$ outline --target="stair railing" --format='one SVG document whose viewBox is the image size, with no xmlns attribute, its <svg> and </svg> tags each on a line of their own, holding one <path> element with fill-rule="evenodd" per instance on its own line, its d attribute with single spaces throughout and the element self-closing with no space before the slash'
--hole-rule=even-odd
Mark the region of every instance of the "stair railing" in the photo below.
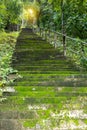
<svg viewBox="0 0 87 130">
<path fill-rule="evenodd" d="M 69 57 L 73 59 L 77 64 L 82 66 L 87 65 L 87 43 L 79 39 L 73 38 L 70 37 L 66 35 L 59 32 L 54 31 L 49 29 L 44 29 L 40 27 L 38 28 L 34 28 L 34 32 L 41 36 L 42 38 L 46 40 L 56 48 L 61 48 L 59 49 L 63 51 L 63 55 Z"/>
</svg>

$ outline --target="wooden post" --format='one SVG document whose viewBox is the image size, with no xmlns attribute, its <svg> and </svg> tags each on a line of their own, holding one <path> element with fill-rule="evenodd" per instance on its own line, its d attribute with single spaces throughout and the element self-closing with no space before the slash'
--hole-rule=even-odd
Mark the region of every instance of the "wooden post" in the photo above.
<svg viewBox="0 0 87 130">
<path fill-rule="evenodd" d="M 40 32 L 40 37 L 41 35 L 41 28 L 39 28 Z"/>
<path fill-rule="evenodd" d="M 62 17 L 61 15 L 62 27 L 62 32 L 63 36 L 62 34 L 63 46 L 63 53 L 65 57 L 66 55 L 66 47 L 65 38 L 66 40 L 65 34 L 65 30 L 64 17 L 64 0 L 61 0 L 61 13 Z"/>
<path fill-rule="evenodd" d="M 24 26 L 24 19 L 22 19 L 22 29 Z"/>
<path fill-rule="evenodd" d="M 42 30 L 42 39 L 44 39 L 44 30 Z"/>
<path fill-rule="evenodd" d="M 45 30 L 45 38 L 47 41 L 47 30 Z"/>
<path fill-rule="evenodd" d="M 43 30 L 43 39 L 45 39 L 45 30 Z"/>
<path fill-rule="evenodd" d="M 50 28 L 48 31 L 48 42 L 50 42 Z"/>
<path fill-rule="evenodd" d="M 65 57 L 66 55 L 66 37 L 67 36 L 63 35 L 63 53 Z"/>
<path fill-rule="evenodd" d="M 85 52 L 84 47 L 84 43 L 81 42 L 81 52 L 82 56 L 83 56 Z"/>
<path fill-rule="evenodd" d="M 40 30 L 40 37 L 41 35 L 41 28 L 39 28 Z"/>
<path fill-rule="evenodd" d="M 54 33 L 54 46 L 56 49 L 56 45 L 57 35 L 58 34 Z"/>
<path fill-rule="evenodd" d="M 57 33 L 57 48 L 59 46 L 60 47 L 59 43 L 58 45 L 59 41 L 58 43 L 59 35 Z"/>
</svg>

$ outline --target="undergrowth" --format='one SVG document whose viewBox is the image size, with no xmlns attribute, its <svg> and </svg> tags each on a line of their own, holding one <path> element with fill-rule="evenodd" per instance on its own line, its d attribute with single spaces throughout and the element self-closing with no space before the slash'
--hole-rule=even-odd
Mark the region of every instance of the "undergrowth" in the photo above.
<svg viewBox="0 0 87 130">
<path fill-rule="evenodd" d="M 1 32 L 0 33 L 0 87 L 3 87 L 8 81 L 8 75 L 17 71 L 15 70 L 11 67 L 11 63 L 12 55 L 14 51 L 16 41 L 19 33 L 17 32 L 13 32 L 7 33 L 5 31 Z"/>
</svg>

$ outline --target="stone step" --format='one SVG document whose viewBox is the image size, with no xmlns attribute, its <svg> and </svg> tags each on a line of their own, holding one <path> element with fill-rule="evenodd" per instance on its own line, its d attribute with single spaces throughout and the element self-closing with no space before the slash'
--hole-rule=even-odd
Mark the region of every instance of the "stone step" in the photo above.
<svg viewBox="0 0 87 130">
<path fill-rule="evenodd" d="M 36 119 L 37 117 L 37 113 L 33 110 L 31 110 L 29 111 L 30 110 L 24 111 L 19 112 L 21 111 L 14 111 L 16 110 L 12 111 L 0 112 L 0 120 L 9 119 L 7 120 L 12 119 L 20 119 L 18 120 L 23 119 Z"/>
<path fill-rule="evenodd" d="M 69 119 L 69 121 L 67 124 L 67 120 L 63 119 L 57 119 L 56 123 L 54 120 L 50 119 L 43 119 L 39 122 L 39 120 L 31 119 L 27 120 L 27 119 L 25 120 L 21 119 L 20 121 L 16 119 L 10 119 L 12 120 L 8 119 L 10 120 L 5 119 L 7 120 L 0 120 L 0 124 L 1 130 L 48 130 L 48 129 L 51 130 L 49 129 L 62 130 L 68 130 L 72 129 L 73 126 L 75 130 L 85 130 L 87 129 L 86 120 L 84 119 Z M 44 127 L 43 124 L 43 120 L 44 120 Z M 22 126 L 22 122 L 23 124 L 25 126 Z M 54 124 L 54 126 L 51 125 Z M 49 126 L 48 124 L 49 122 Z M 16 129 L 15 127 L 16 125 Z M 45 129 L 44 128 L 45 125 Z"/>
<path fill-rule="evenodd" d="M 43 56 L 47 56 L 46 55 L 53 58 L 54 56 L 58 58 L 59 58 L 59 56 L 64 58 L 67 59 L 65 57 L 58 52 L 58 49 L 57 51 L 55 50 L 50 50 L 52 49 L 48 50 L 44 50 L 46 49 L 41 50 L 37 49 L 36 50 L 32 48 L 28 49 L 27 47 L 28 50 L 24 50 L 24 48 L 22 52 L 21 48 L 19 52 L 17 51 L 18 52 L 14 53 L 14 56 L 18 57 L 19 56 L 22 58 L 24 55 L 27 59 L 27 57 L 33 57 L 31 56 L 35 57 L 39 56 L 37 57 Z M 42 57 L 42 58 L 43 58 L 44 57 Z"/>
<path fill-rule="evenodd" d="M 0 130 L 25 130 L 25 129 L 22 125 L 19 120 L 15 119 L 16 120 L 13 119 L 9 120 L 11 119 L 6 119 L 4 120 L 0 120 Z"/>
<path fill-rule="evenodd" d="M 52 71 L 47 70 L 49 71 L 38 71 L 40 70 L 36 71 L 27 71 L 29 70 L 25 71 L 21 71 L 23 70 L 19 71 L 19 74 L 23 76 L 23 75 L 27 75 L 31 74 L 29 75 L 34 74 L 50 74 L 48 75 L 52 74 L 55 75 L 53 74 L 62 75 L 77 75 L 82 73 L 83 72 L 76 71 L 72 69 L 73 70 L 65 70 L 61 71 L 63 70 L 60 70 L 56 71 L 58 70 Z M 87 72 L 83 73 L 84 74 Z"/>
<path fill-rule="evenodd" d="M 68 111 L 71 115 L 73 111 L 77 109 L 78 111 L 87 109 L 86 99 L 87 93 L 87 88 L 86 90 L 87 84 L 87 73 L 85 70 L 84 72 L 79 70 L 73 63 L 72 65 L 72 61 L 65 57 L 63 55 L 59 48 L 57 49 L 47 42 L 40 37 L 33 33 L 32 29 L 24 28 L 26 29 L 22 29 L 18 38 L 17 43 L 15 47 L 15 51 L 13 55 L 13 59 L 11 64 L 13 68 L 18 70 L 18 74 L 19 74 L 21 78 L 20 79 L 16 79 L 13 83 L 8 84 L 7 88 L 12 87 L 14 88 L 15 92 L 12 96 L 10 93 L 3 93 L 2 101 L 1 99 L 0 102 L 0 130 L 43 130 L 45 129 L 39 128 L 41 127 L 36 128 L 38 124 L 48 120 L 51 124 L 52 128 L 54 123 L 57 128 L 59 128 L 58 123 L 62 119 L 67 120 L 66 122 L 74 119 L 65 114 L 64 116 L 60 114 Z M 75 117 L 75 119 L 80 120 L 83 118 L 80 117 L 82 117 L 81 113 L 79 117 Z M 85 120 L 86 120 L 86 114 L 83 113 L 84 117 L 83 119 Z M 47 126 L 45 130 L 47 130 L 49 130 Z M 48 124 L 44 125 L 48 126 Z"/>
<path fill-rule="evenodd" d="M 32 71 L 49 71 L 51 68 L 51 71 L 61 71 L 65 70 L 69 71 L 72 70 L 70 71 L 74 70 L 74 68 L 68 67 L 61 67 L 60 69 L 60 66 L 54 66 L 56 67 L 47 66 L 49 67 L 45 66 L 34 67 L 32 66 L 23 66 L 25 67 L 18 66 L 20 67 L 15 67 L 15 69 L 19 70 L 17 71 L 22 71 L 20 70 L 25 71 L 29 70 Z"/>
<path fill-rule="evenodd" d="M 58 96 L 51 97 L 53 96 L 49 97 L 51 96 L 47 97 L 49 96 L 45 97 L 47 96 L 42 97 L 44 96 L 40 97 L 40 96 L 37 97 L 33 96 L 29 96 L 25 95 L 26 96 L 22 95 L 24 96 L 20 95 L 22 96 L 19 95 L 19 96 L 16 95 L 12 97 L 5 97 L 8 99 L 0 103 L 0 111 L 7 111 L 11 110 L 13 111 L 17 110 L 22 111 L 22 110 L 26 111 L 27 110 L 27 106 L 30 105 L 34 105 L 39 104 L 37 105 L 45 104 L 50 106 L 50 105 L 52 106 L 59 105 L 55 108 L 57 109 L 60 104 L 63 106 L 63 103 L 65 107 L 67 103 L 68 106 L 69 102 L 71 104 L 71 99 L 73 102 L 74 99 L 74 102 L 72 104 L 73 106 L 75 103 L 76 100 L 78 100 L 76 99 L 80 97 L 85 99 L 84 101 L 87 101 L 87 98 L 86 100 L 85 98 L 87 94 L 87 93 L 82 94 L 82 96 L 80 96 L 80 93 L 72 93 L 70 96 L 70 92 L 68 97 L 68 93 L 62 93 L 62 96 L 60 92 Z M 85 110 L 87 109 L 87 105 L 86 102 L 83 104 L 83 109 L 85 106 Z M 77 101 L 76 103 L 78 104 L 78 103 Z M 79 102 L 79 104 L 80 103 L 82 102 Z M 77 107 L 80 108 L 82 107 Z M 63 109 L 62 107 L 61 109 Z M 72 107 L 71 109 L 73 109 Z"/>
<path fill-rule="evenodd" d="M 30 38 L 28 39 L 22 39 L 17 41 L 18 43 L 15 47 L 15 48 L 20 50 L 21 49 L 22 49 L 24 45 L 24 49 L 29 48 L 32 48 L 30 47 L 34 46 L 34 49 L 49 49 L 53 49 L 53 45 L 48 43 L 49 42 L 47 42 L 43 40 L 44 41 L 40 40 L 30 40 Z M 43 47 L 42 45 L 43 43 Z M 47 47 L 46 48 L 46 46 L 47 46 Z M 25 47 L 26 47 L 27 48 L 25 48 Z M 35 48 L 35 47 L 36 47 L 37 48 Z M 40 47 L 41 47 L 42 48 L 40 48 Z M 50 48 L 48 48 L 48 47 L 49 47 Z M 56 49 L 56 48 L 55 47 L 55 49 Z"/>
<path fill-rule="evenodd" d="M 27 65 L 28 64 L 29 65 L 29 64 L 33 64 L 33 65 L 42 65 L 43 64 L 43 65 L 45 64 L 50 66 L 51 64 L 61 64 L 63 66 L 64 64 L 67 65 L 69 62 L 64 59 L 62 60 L 61 59 L 58 59 L 58 60 L 53 60 L 53 59 L 51 59 L 50 60 L 48 59 L 46 60 L 46 59 L 45 60 L 37 60 L 38 61 L 30 60 L 28 57 L 27 60 L 25 60 L 25 62 L 22 61 L 26 58 L 22 58 L 21 63 L 19 61 L 18 64 L 24 64 Z M 16 62 L 16 59 L 15 58 L 13 60 L 14 61 L 14 65 L 16 65 L 15 61 Z M 70 64 L 71 66 L 73 66 Z M 65 63 L 63 64 L 63 63 Z"/>
<path fill-rule="evenodd" d="M 33 109 L 33 105 L 29 105 L 28 108 L 30 110 L 23 111 L 19 112 L 21 111 L 16 111 L 12 112 L 14 111 L 4 112 L 0 112 L 0 121 L 3 120 L 7 120 L 5 119 L 12 120 L 10 119 L 17 120 L 22 120 L 20 119 L 24 120 L 28 119 L 29 121 L 30 119 L 33 120 L 38 119 L 41 115 L 40 116 L 41 113 L 39 112 L 43 112 L 45 114 L 48 108 L 47 107 L 49 106 L 37 106 L 39 105 L 34 106 L 35 108 L 34 107 Z M 67 117 L 70 118 L 69 115 L 70 112 L 71 116 L 75 116 L 73 113 L 71 114 L 72 111 L 75 112 L 77 112 L 75 111 L 79 112 L 80 113 L 76 115 L 79 115 L 75 118 L 79 120 L 80 119 L 84 119 L 82 120 L 87 119 L 87 114 L 84 114 L 83 116 L 82 112 L 83 114 L 82 110 L 77 110 L 79 111 L 75 110 L 70 111 L 68 114 L 68 111 L 64 110 L 60 110 L 62 111 L 65 112 L 63 111 L 67 112 Z M 58 112 L 56 116 L 54 113 L 55 117 L 59 117 L 60 120 L 63 119 L 62 116 L 59 116 L 60 111 L 59 114 Z M 50 111 L 48 115 L 50 118 L 52 114 Z M 72 118 L 73 120 L 73 117 Z"/>
<path fill-rule="evenodd" d="M 23 80 L 28 79 L 52 79 L 50 78 L 55 79 L 59 79 L 64 78 L 68 79 L 68 78 L 73 80 L 76 79 L 86 79 L 87 78 L 87 74 L 79 74 L 81 73 L 77 74 L 79 73 L 75 74 L 71 74 L 73 73 L 67 74 L 30 74 L 26 73 L 25 75 L 23 72 L 21 76 L 23 77 L 20 77 L 25 79 Z M 20 78 L 19 80 L 21 80 Z M 28 71 L 27 70 L 27 72 L 28 72 Z M 14 75 L 13 74 L 13 76 L 14 76 Z"/>
<path fill-rule="evenodd" d="M 12 85 L 18 86 L 22 85 L 23 86 L 32 86 L 30 85 L 34 86 L 32 85 L 37 86 L 55 86 L 59 87 L 57 86 L 63 87 L 61 86 L 70 87 L 86 87 L 87 85 L 87 80 L 85 79 L 76 81 L 74 80 L 69 80 L 69 79 L 64 81 L 61 79 L 62 80 L 57 80 L 53 79 L 55 80 L 50 79 L 48 80 L 29 80 L 25 81 L 27 80 L 24 81 L 20 80 L 22 81 L 17 81 L 9 85 L 11 85 L 14 86 Z"/>
<path fill-rule="evenodd" d="M 76 78 L 72 76 L 71 77 L 69 76 L 60 76 L 62 77 L 56 76 L 47 76 L 49 77 L 43 76 L 41 76 L 37 77 L 39 76 L 34 77 L 36 76 L 32 77 L 34 76 L 30 76 L 26 75 L 28 76 L 23 76 L 19 79 L 15 80 L 18 81 L 67 81 L 65 82 L 69 81 L 70 82 L 71 81 L 76 82 L 74 81 L 78 82 L 76 81 L 80 82 L 83 81 L 81 82 L 86 82 L 87 78 L 87 77 L 81 77 L 83 78 L 79 77 L 76 77 Z"/>
<path fill-rule="evenodd" d="M 65 73 L 62 73 L 62 70 L 61 73 L 58 71 L 60 73 L 56 74 L 55 73 L 53 74 L 54 73 L 50 74 L 49 73 L 47 74 L 48 73 L 44 74 L 30 74 L 29 71 L 20 71 L 20 73 L 22 77 L 23 79 L 23 77 L 26 78 L 26 77 L 29 78 L 42 78 L 40 77 L 45 78 L 65 78 L 63 77 L 68 78 L 73 78 L 71 79 L 78 78 L 83 78 L 81 79 L 86 78 L 87 78 L 87 74 L 83 73 L 83 74 L 79 72 L 78 74 L 78 72 L 76 73 L 77 72 L 71 73 L 73 72 L 67 73 L 69 72 Z M 25 75 L 25 73 L 26 73 L 26 74 Z"/>
</svg>

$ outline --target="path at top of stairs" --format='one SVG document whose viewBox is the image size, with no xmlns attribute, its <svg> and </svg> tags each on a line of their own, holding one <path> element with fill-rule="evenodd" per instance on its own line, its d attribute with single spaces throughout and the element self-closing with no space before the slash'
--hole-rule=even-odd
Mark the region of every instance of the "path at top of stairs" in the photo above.
<svg viewBox="0 0 87 130">
<path fill-rule="evenodd" d="M 73 128 L 76 129 L 82 129 L 86 130 L 87 128 L 87 87 L 87 76 L 86 72 L 83 72 L 77 69 L 72 63 L 72 62 L 65 57 L 63 55 L 59 48 L 55 48 L 50 44 L 37 35 L 33 33 L 34 32 L 30 29 L 26 28 L 21 30 L 21 32 L 18 38 L 17 43 L 15 47 L 15 51 L 13 55 L 12 63 L 12 67 L 18 70 L 18 72 L 21 76 L 22 77 L 11 84 L 9 86 L 15 89 L 16 91 L 15 95 L 7 94 L 3 97 L 7 99 L 6 100 L 0 103 L 0 130 L 68 130 Z"/>
</svg>

